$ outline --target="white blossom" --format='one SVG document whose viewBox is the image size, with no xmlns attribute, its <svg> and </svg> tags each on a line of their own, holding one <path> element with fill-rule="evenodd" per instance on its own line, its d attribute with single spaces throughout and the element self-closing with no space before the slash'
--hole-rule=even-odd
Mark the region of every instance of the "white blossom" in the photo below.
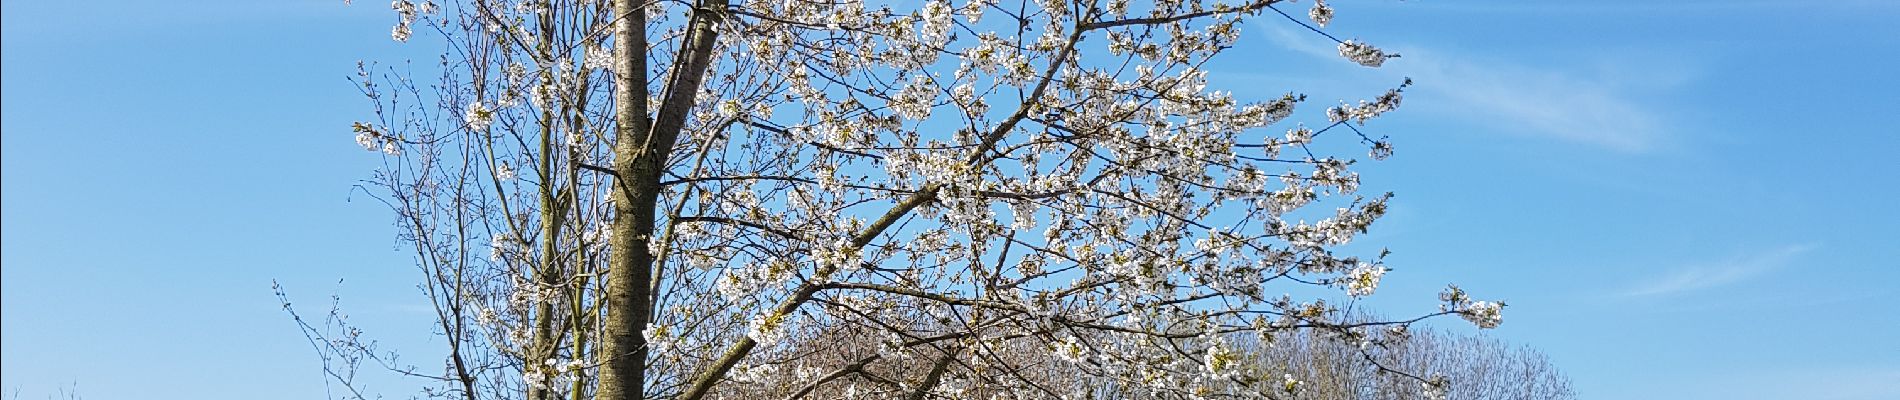
<svg viewBox="0 0 1900 400">
<path fill-rule="evenodd" d="M 612 71 L 614 64 L 614 60 L 610 50 L 597 45 L 590 44 L 585 46 L 583 63 L 586 68 L 591 69 Z"/>
<path fill-rule="evenodd" d="M 1393 146 L 1390 141 L 1381 140 L 1374 142 L 1369 152 L 1369 157 L 1375 160 L 1384 160 L 1392 156 L 1394 151 Z"/>
<path fill-rule="evenodd" d="M 1461 289 L 1455 285 L 1450 285 L 1438 295 L 1442 303 L 1441 309 L 1446 311 L 1453 312 L 1482 329 L 1494 328 L 1502 323 L 1501 309 L 1506 305 L 1502 302 L 1482 301 L 1476 301 L 1471 298 Z"/>
<path fill-rule="evenodd" d="M 1449 383 L 1446 377 L 1442 376 L 1435 376 L 1432 378 L 1420 383 L 1423 396 L 1426 400 L 1446 400 L 1448 397 L 1448 391 Z"/>
<path fill-rule="evenodd" d="M 355 137 L 356 143 L 369 151 L 376 151 L 380 149 L 380 141 L 377 135 L 370 132 L 359 132 Z"/>
<path fill-rule="evenodd" d="M 720 116 L 728 118 L 739 116 L 741 112 L 741 106 L 737 100 L 729 99 L 720 102 L 718 109 Z"/>
<path fill-rule="evenodd" d="M 523 382 L 534 388 L 543 389 L 550 387 L 551 382 L 549 382 L 548 375 L 539 368 L 531 367 L 524 368 L 523 378 Z"/>
<path fill-rule="evenodd" d="M 566 147 L 577 153 L 586 153 L 591 150 L 591 144 L 587 139 L 585 133 L 577 131 L 570 131 L 565 135 L 565 139 L 563 143 Z"/>
<path fill-rule="evenodd" d="M 1315 0 L 1313 7 L 1309 11 L 1309 17 L 1315 24 L 1322 28 L 1329 24 L 1334 15 L 1334 11 L 1330 6 L 1326 4 L 1325 0 Z"/>
<path fill-rule="evenodd" d="M 502 181 L 513 181 L 517 176 L 513 168 L 507 163 L 504 162 L 495 164 L 495 170 L 494 174 L 496 179 Z"/>
<path fill-rule="evenodd" d="M 917 74 L 892 100 L 890 106 L 898 115 L 913 121 L 920 121 L 926 119 L 930 116 L 932 107 L 938 93 L 937 87 L 927 75 Z"/>
<path fill-rule="evenodd" d="M 1288 130 L 1285 135 L 1285 143 L 1289 144 L 1300 145 L 1307 144 L 1312 142 L 1313 131 L 1302 125 Z"/>
<path fill-rule="evenodd" d="M 415 4 L 407 0 L 393 0 L 391 7 L 398 13 L 399 19 L 397 25 L 392 28 L 391 35 L 392 39 L 398 42 L 406 42 L 411 36 L 411 30 L 410 26 L 416 19 L 418 15 L 418 10 Z"/>
<path fill-rule="evenodd" d="M 784 326 L 787 316 L 773 312 L 757 316 L 748 323 L 746 335 L 756 341 L 762 343 L 774 343 L 784 336 Z"/>
<path fill-rule="evenodd" d="M 514 241 L 509 239 L 505 234 L 496 234 L 491 237 L 490 255 L 492 260 L 496 262 L 503 262 L 514 249 Z"/>
<path fill-rule="evenodd" d="M 609 224 L 603 223 L 595 224 L 594 228 L 586 230 L 582 234 L 582 241 L 589 243 L 604 243 L 610 240 L 612 236 L 612 232 Z"/>
<path fill-rule="evenodd" d="M 1057 355 L 1057 357 L 1071 363 L 1084 363 L 1088 358 L 1084 348 L 1073 336 L 1066 336 L 1060 341 L 1054 344 L 1053 352 Z"/>
<path fill-rule="evenodd" d="M 1338 47 L 1341 56 L 1361 65 L 1369 67 L 1379 67 L 1389 56 L 1381 50 L 1362 42 L 1358 42 L 1354 40 L 1347 40 L 1340 43 Z"/>
<path fill-rule="evenodd" d="M 861 264 L 860 251 L 847 238 L 841 237 L 835 240 L 828 246 L 814 249 L 814 256 L 822 267 L 848 270 L 855 269 Z"/>
<path fill-rule="evenodd" d="M 469 130 L 476 132 L 485 132 L 493 122 L 493 112 L 482 103 L 478 101 L 469 103 L 464 114 L 464 121 Z"/>
<path fill-rule="evenodd" d="M 969 23 L 974 24 L 979 22 L 983 16 L 984 10 L 988 5 L 993 4 L 995 0 L 970 0 L 957 11 L 964 16 Z"/>
<path fill-rule="evenodd" d="M 391 37 L 394 41 L 401 42 L 406 42 L 411 36 L 411 32 L 410 25 L 406 23 L 402 23 L 393 27 L 391 33 Z"/>
<path fill-rule="evenodd" d="M 1487 329 L 1497 327 L 1502 321 L 1501 309 L 1503 305 L 1502 303 L 1483 301 L 1472 302 L 1465 310 L 1459 312 L 1462 317 L 1480 328 Z"/>
<path fill-rule="evenodd" d="M 1214 336 L 1210 345 L 1205 351 L 1202 368 L 1208 375 L 1220 379 L 1235 375 L 1235 369 L 1242 360 L 1242 354 L 1229 346 L 1222 336 Z"/>
<path fill-rule="evenodd" d="M 917 40 L 934 47 L 948 41 L 950 30 L 954 23 L 952 19 L 954 11 L 947 0 L 930 0 L 925 3 L 921 14 L 922 26 L 917 33 Z M 935 57 L 936 51 L 923 51 L 921 55 L 928 55 L 928 57 Z"/>
<path fill-rule="evenodd" d="M 1387 268 L 1374 264 L 1362 264 L 1346 273 L 1346 284 L 1348 295 L 1356 297 L 1371 295 L 1376 290 L 1382 276 L 1387 272 Z"/>
</svg>

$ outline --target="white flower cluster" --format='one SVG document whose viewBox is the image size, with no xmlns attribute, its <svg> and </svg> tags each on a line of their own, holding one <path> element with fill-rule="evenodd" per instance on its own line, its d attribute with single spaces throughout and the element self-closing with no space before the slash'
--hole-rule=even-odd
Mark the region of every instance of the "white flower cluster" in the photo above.
<svg viewBox="0 0 1900 400">
<path fill-rule="evenodd" d="M 544 389 L 566 385 L 570 380 L 567 374 L 585 367 L 584 363 L 578 360 L 565 360 L 549 358 L 539 365 L 530 364 L 524 367 L 523 376 L 523 382 L 534 388 Z"/>
<path fill-rule="evenodd" d="M 770 311 L 757 316 L 748 322 L 747 336 L 759 343 L 775 343 L 785 336 L 786 331 L 784 326 L 789 316 Z"/>
<path fill-rule="evenodd" d="M 1349 244 L 1357 234 L 1367 232 L 1371 224 L 1385 213 L 1387 197 L 1378 197 L 1357 208 L 1339 208 L 1333 217 L 1324 219 L 1316 223 L 1309 224 L 1302 222 L 1283 228 L 1281 232 L 1289 243 L 1296 247 L 1317 250 L 1327 246 L 1335 246 Z"/>
<path fill-rule="evenodd" d="M 506 233 L 491 235 L 491 260 L 498 263 L 505 262 L 514 252 L 518 251 L 518 242 L 509 238 Z"/>
<path fill-rule="evenodd" d="M 508 307 L 517 315 L 526 315 L 530 309 L 538 305 L 550 303 L 563 299 L 563 293 L 558 285 L 545 285 L 529 280 L 518 275 L 512 275 L 510 279 L 510 288 L 508 302 Z M 511 334 L 516 337 L 510 340 L 516 343 L 527 343 L 529 335 L 526 325 L 517 325 Z"/>
<path fill-rule="evenodd" d="M 581 235 L 582 241 L 586 243 L 605 243 L 613 238 L 610 224 L 604 223 L 595 224 L 594 228 L 585 230 Z"/>
<path fill-rule="evenodd" d="M 585 46 L 583 58 L 583 66 L 588 69 L 608 71 L 612 71 L 614 66 L 613 64 L 614 60 L 611 51 L 599 45 L 591 43 Z"/>
<path fill-rule="evenodd" d="M 955 76 L 967 76 L 977 71 L 991 75 L 1000 71 L 1006 72 L 995 78 L 1000 83 L 1010 85 L 1023 85 L 1033 76 L 1034 72 L 1027 56 L 1021 53 L 1010 41 L 994 32 L 982 32 L 977 35 L 977 43 L 964 48 L 959 54 L 960 63 Z"/>
<path fill-rule="evenodd" d="M 925 3 L 921 15 L 922 25 L 919 29 L 916 38 L 921 44 L 931 47 L 940 47 L 949 40 L 950 31 L 954 23 L 953 19 L 955 11 L 947 0 L 933 0 Z M 937 53 L 934 51 L 925 51 L 929 53 Z"/>
<path fill-rule="evenodd" d="M 1477 301 L 1472 299 L 1461 289 L 1453 285 L 1440 293 L 1441 310 L 1457 313 L 1461 317 L 1482 329 L 1494 328 L 1500 325 L 1502 321 L 1501 309 L 1506 305 L 1501 301 Z"/>
<path fill-rule="evenodd" d="M 1372 101 L 1361 100 L 1356 107 L 1342 101 L 1340 105 L 1326 109 L 1329 121 L 1337 123 L 1356 119 L 1360 125 L 1364 125 L 1367 121 L 1398 108 L 1403 98 L 1403 89 L 1410 84 L 1409 78 L 1401 87 L 1389 90 Z"/>
<path fill-rule="evenodd" d="M 1364 66 L 1371 67 L 1379 67 L 1389 56 L 1379 49 L 1365 43 L 1352 40 L 1347 40 L 1340 43 L 1338 50 L 1341 55 L 1349 60 Z"/>
<path fill-rule="evenodd" d="M 497 100 L 497 105 L 503 107 L 511 107 L 519 104 L 521 91 L 527 79 L 527 67 L 519 63 L 510 63 L 500 68 L 505 84 L 505 90 L 500 90 Z"/>
<path fill-rule="evenodd" d="M 652 354 L 666 354 L 672 349 L 676 341 L 672 334 L 670 327 L 664 324 L 651 324 L 641 332 L 643 338 L 645 339 L 646 343 Z"/>
<path fill-rule="evenodd" d="M 1373 294 L 1376 290 L 1382 277 L 1389 270 L 1382 265 L 1362 263 L 1345 274 L 1345 286 L 1349 296 L 1361 297 Z"/>
<path fill-rule="evenodd" d="M 399 141 L 368 124 L 357 122 L 352 124 L 352 130 L 356 132 L 355 140 L 358 145 L 369 151 L 380 151 L 388 155 L 395 156 L 402 153 Z"/>
<path fill-rule="evenodd" d="M 431 1 L 426 1 L 420 6 L 408 0 L 393 0 L 391 7 L 399 16 L 399 23 L 392 28 L 391 37 L 398 42 L 406 42 L 411 36 L 411 26 L 421 14 L 433 13 L 438 7 Z"/>
<path fill-rule="evenodd" d="M 910 82 L 893 97 L 889 105 L 891 109 L 895 111 L 897 115 L 912 121 L 921 121 L 929 118 L 933 104 L 939 91 L 928 75 L 916 74 Z"/>
<path fill-rule="evenodd" d="M 1313 139 L 1314 132 L 1302 124 L 1300 124 L 1286 131 L 1284 144 L 1301 145 L 1310 144 Z"/>
<path fill-rule="evenodd" d="M 1369 151 L 1369 156 L 1375 160 L 1385 160 L 1393 155 L 1394 149 L 1390 141 L 1382 140 L 1374 142 Z"/>
<path fill-rule="evenodd" d="M 1211 377 L 1218 379 L 1225 379 L 1236 374 L 1238 365 L 1242 360 L 1242 354 L 1227 344 L 1225 338 L 1219 335 L 1214 335 L 1205 351 L 1202 368 L 1204 373 Z"/>
<path fill-rule="evenodd" d="M 504 182 L 516 180 L 517 176 L 515 170 L 510 165 L 505 162 L 495 163 L 495 169 L 494 174 L 496 179 Z"/>
<path fill-rule="evenodd" d="M 735 382 L 749 384 L 754 384 L 768 382 L 781 375 L 779 366 L 775 364 L 766 363 L 768 364 L 743 364 L 734 366 L 729 374 L 727 378 Z"/>
<path fill-rule="evenodd" d="M 1502 322 L 1501 308 L 1505 305 L 1500 302 L 1478 301 L 1472 303 L 1460 313 L 1463 318 L 1473 323 L 1481 328 L 1494 328 Z"/>
<path fill-rule="evenodd" d="M 1310 9 L 1308 14 L 1311 20 L 1320 27 L 1324 27 L 1330 23 L 1334 16 L 1334 10 L 1330 6 L 1326 4 L 1325 0 L 1315 0 L 1313 7 Z"/>
<path fill-rule="evenodd" d="M 477 311 L 476 320 L 477 323 L 484 326 L 494 326 L 500 322 L 500 315 L 492 308 L 484 306 Z"/>
<path fill-rule="evenodd" d="M 792 275 L 794 266 L 790 262 L 781 260 L 766 262 L 760 262 L 737 267 L 727 268 L 720 277 L 715 285 L 719 294 L 729 301 L 740 302 L 749 297 L 757 295 L 766 289 L 780 285 Z"/>
<path fill-rule="evenodd" d="M 975 24 L 980 22 L 986 7 L 994 4 L 996 0 L 970 0 L 962 7 L 958 8 L 958 13 L 965 17 L 970 24 Z"/>
<path fill-rule="evenodd" d="M 493 111 L 481 102 L 477 101 L 468 104 L 464 114 L 464 122 L 470 131 L 479 133 L 484 132 L 491 126 L 494 115 Z"/>
<path fill-rule="evenodd" d="M 551 2 L 548 0 L 521 0 L 514 6 L 514 12 L 521 14 L 525 14 L 544 15 L 553 11 Z"/>
<path fill-rule="evenodd" d="M 966 115 L 970 117 L 980 117 L 987 113 L 989 107 L 983 96 L 977 95 L 974 83 L 964 83 L 953 88 L 952 93 L 952 98 L 962 109 L 966 111 Z"/>
<path fill-rule="evenodd" d="M 860 256 L 860 249 L 852 245 L 848 238 L 839 237 L 828 246 L 819 246 L 813 250 L 813 256 L 821 267 L 821 270 L 839 270 L 848 271 L 857 269 L 863 261 Z"/>
<path fill-rule="evenodd" d="M 1356 192 L 1360 181 L 1358 174 L 1347 169 L 1351 162 L 1329 157 L 1325 159 L 1308 161 L 1314 165 L 1315 169 L 1309 180 L 1314 186 L 1329 186 L 1337 189 L 1337 194 L 1350 194 Z M 1379 215 L 1374 215 L 1369 218 L 1348 216 L 1345 209 L 1340 209 L 1339 219 L 1351 222 L 1353 226 L 1361 230 Z"/>
<path fill-rule="evenodd" d="M 1058 358 L 1070 363 L 1079 364 L 1084 363 L 1088 360 L 1087 349 L 1082 346 L 1074 336 L 1066 336 L 1060 341 L 1052 344 L 1052 350 Z"/>
<path fill-rule="evenodd" d="M 1435 377 L 1421 383 L 1421 389 L 1423 396 L 1426 400 L 1446 400 L 1448 396 L 1449 383 L 1446 377 L 1442 376 L 1433 376 Z"/>
</svg>

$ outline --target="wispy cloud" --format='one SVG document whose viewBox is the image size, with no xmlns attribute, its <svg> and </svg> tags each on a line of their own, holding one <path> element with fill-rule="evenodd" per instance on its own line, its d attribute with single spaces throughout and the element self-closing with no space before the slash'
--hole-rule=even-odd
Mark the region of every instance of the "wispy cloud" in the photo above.
<svg viewBox="0 0 1900 400">
<path fill-rule="evenodd" d="M 1498 123 L 1494 129 L 1511 133 L 1540 134 L 1564 140 L 1589 144 L 1624 152 L 1643 152 L 1655 147 L 1664 134 L 1659 117 L 1615 90 L 1622 85 L 1613 77 L 1585 77 L 1553 71 L 1541 71 L 1521 66 L 1474 64 L 1415 50 L 1406 55 L 1424 60 L 1416 76 L 1432 84 L 1420 85 L 1426 96 L 1441 97 L 1442 105 L 1431 108 L 1456 113 L 1461 117 L 1475 121 Z"/>
<path fill-rule="evenodd" d="M 1619 294 L 1626 297 L 1664 296 L 1728 285 L 1746 280 L 1785 266 L 1802 254 L 1809 252 L 1818 247 L 1814 245 L 1790 245 L 1718 263 L 1677 268 L 1664 275 L 1642 280 Z"/>
<path fill-rule="evenodd" d="M 1634 153 L 1652 150 L 1665 140 L 1667 130 L 1661 113 L 1636 101 L 1635 88 L 1679 82 L 1680 72 L 1659 80 L 1653 70 L 1588 69 L 1576 67 L 1542 68 L 1483 54 L 1464 54 L 1435 49 L 1375 43 L 1398 50 L 1403 56 L 1382 68 L 1386 73 L 1416 78 L 1420 84 L 1409 94 L 1408 104 L 1420 104 L 1415 107 L 1478 125 L 1483 129 L 1508 134 L 1538 135 L 1566 141 L 1588 144 L 1615 151 Z M 1315 57 L 1336 59 L 1343 64 L 1348 63 L 1326 42 L 1276 24 L 1265 24 L 1266 35 L 1278 44 Z"/>
<path fill-rule="evenodd" d="M 1590 14 L 1607 15 L 1655 15 L 1659 13 L 1682 14 L 1718 12 L 1759 11 L 1786 11 L 1790 3 L 1780 0 L 1675 0 L 1666 2 L 1650 1 L 1543 2 L 1423 2 L 1404 5 L 1417 9 L 1439 10 L 1466 13 L 1480 12 L 1489 13 L 1560 13 L 1566 15 Z M 1811 2 L 1802 5 L 1804 11 L 1869 11 L 1896 10 L 1896 4 L 1890 0 L 1837 0 L 1824 2 Z"/>
<path fill-rule="evenodd" d="M 1653 394 L 1661 398 L 1708 399 L 1761 398 L 1792 398 L 1826 400 L 1867 400 L 1900 398 L 1900 367 L 1889 362 L 1872 364 L 1851 363 L 1844 365 L 1807 365 L 1749 369 L 1721 370 L 1721 373 L 1689 377 L 1676 382 L 1668 387 L 1652 388 Z"/>
</svg>

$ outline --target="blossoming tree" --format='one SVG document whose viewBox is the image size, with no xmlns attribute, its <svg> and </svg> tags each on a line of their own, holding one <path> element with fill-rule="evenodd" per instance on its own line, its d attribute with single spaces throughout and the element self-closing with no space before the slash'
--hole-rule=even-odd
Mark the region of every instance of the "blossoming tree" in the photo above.
<svg viewBox="0 0 1900 400">
<path fill-rule="evenodd" d="M 1336 252 L 1384 214 L 1390 194 L 1360 195 L 1355 158 L 1385 159 L 1394 147 L 1362 127 L 1398 106 L 1407 81 L 1368 100 L 1331 106 L 1313 126 L 1287 122 L 1304 95 L 1249 100 L 1207 87 L 1206 62 L 1234 44 L 1247 20 L 1304 25 L 1355 63 L 1374 68 L 1396 55 L 1324 33 L 1334 11 L 1321 0 L 1295 10 L 1290 1 L 995 0 L 900 2 L 784 0 L 396 0 L 393 40 L 437 40 L 445 46 L 433 67 L 386 72 L 365 65 L 357 81 L 375 107 L 375 119 L 354 124 L 359 145 L 385 154 L 374 179 L 412 248 L 448 350 L 440 373 L 404 367 L 349 330 L 338 336 L 304 324 L 339 369 L 370 361 L 433 380 L 426 394 L 452 398 L 602 399 L 805 398 L 1284 398 L 1298 393 L 1297 380 L 1261 369 L 1244 352 L 1292 332 L 1324 331 L 1341 340 L 1377 341 L 1367 330 L 1404 326 L 1435 315 L 1459 315 L 1485 328 L 1499 324 L 1501 303 L 1473 300 L 1455 286 L 1445 291 L 1440 312 L 1402 320 L 1367 322 L 1344 319 L 1331 302 L 1280 294 L 1301 285 L 1338 290 L 1337 298 L 1371 296 L 1387 270 L 1381 259 Z M 1431 389 L 1444 381 L 1384 366 L 1361 345 L 1368 366 L 1409 376 Z M 1364 153 L 1325 154 L 1311 145 L 1326 141 L 1363 146 Z"/>
</svg>

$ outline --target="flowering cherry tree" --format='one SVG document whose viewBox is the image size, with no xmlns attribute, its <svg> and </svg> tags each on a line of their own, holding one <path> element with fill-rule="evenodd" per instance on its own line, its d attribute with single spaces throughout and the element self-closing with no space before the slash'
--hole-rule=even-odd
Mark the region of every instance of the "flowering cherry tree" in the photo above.
<svg viewBox="0 0 1900 400">
<path fill-rule="evenodd" d="M 1329 106 L 1320 121 L 1288 121 L 1307 98 L 1297 93 L 1252 100 L 1209 87 L 1206 63 L 1236 42 L 1248 20 L 1301 25 L 1358 65 L 1377 67 L 1396 55 L 1324 31 L 1335 13 L 1327 3 L 1086 0 L 880 2 L 791 0 L 395 0 L 392 40 L 443 43 L 436 64 L 398 69 L 365 65 L 357 78 L 376 118 L 353 125 L 358 145 L 383 154 L 373 192 L 395 210 L 403 242 L 411 246 L 448 349 L 441 371 L 404 366 L 349 330 L 335 336 L 305 324 L 322 350 L 351 366 L 366 360 L 434 381 L 426 395 L 453 398 L 528 398 L 1290 398 L 1300 394 L 1299 380 L 1258 366 L 1247 351 L 1296 332 L 1326 332 L 1336 340 L 1378 341 L 1369 331 L 1399 328 L 1436 315 L 1458 315 L 1488 329 L 1499 324 L 1502 303 L 1474 300 L 1455 286 L 1445 291 L 1440 312 L 1400 320 L 1367 322 L 1341 317 L 1337 299 L 1372 296 L 1388 272 L 1382 256 L 1338 253 L 1385 212 L 1391 194 L 1362 194 L 1355 162 L 1390 157 L 1394 146 L 1365 125 L 1399 106 L 1409 80 L 1366 100 Z M 1444 380 L 1382 365 L 1373 346 L 1359 346 L 1368 365 L 1441 388 Z M 1337 296 L 1304 299 L 1282 294 L 1302 286 L 1334 290 Z M 1321 141 L 1360 147 L 1349 154 L 1324 154 Z"/>
</svg>

